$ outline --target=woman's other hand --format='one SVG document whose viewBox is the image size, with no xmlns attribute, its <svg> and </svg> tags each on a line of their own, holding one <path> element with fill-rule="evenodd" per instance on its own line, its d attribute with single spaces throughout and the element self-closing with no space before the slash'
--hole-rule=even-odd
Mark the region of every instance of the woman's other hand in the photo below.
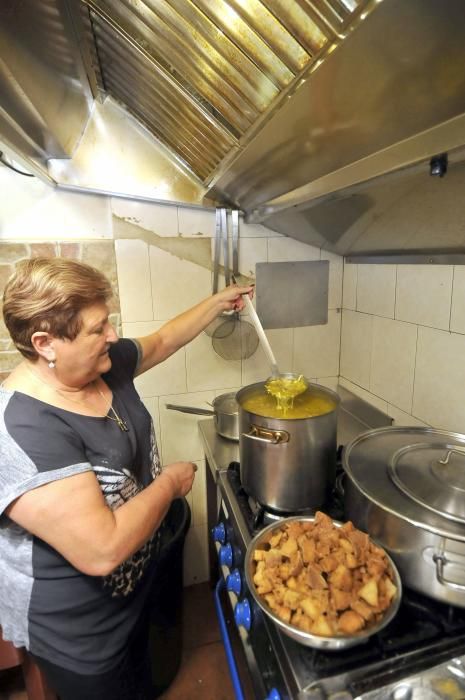
<svg viewBox="0 0 465 700">
<path fill-rule="evenodd" d="M 21 527 L 48 543 L 80 571 L 91 576 L 106 576 L 135 552 L 151 537 L 162 521 L 173 499 L 185 496 L 192 487 L 196 465 L 187 461 L 173 463 L 164 468 L 161 474 L 148 486 L 113 511 L 106 502 L 95 474 L 92 470 L 53 481 L 28 491 L 11 503 L 6 510 L 6 514 Z"/>
<path fill-rule="evenodd" d="M 191 489 L 193 484 L 195 473 L 197 467 L 194 463 L 185 461 L 180 461 L 169 464 L 163 468 L 162 474 L 169 478 L 172 483 L 174 494 L 173 498 L 184 497 Z"/>
</svg>

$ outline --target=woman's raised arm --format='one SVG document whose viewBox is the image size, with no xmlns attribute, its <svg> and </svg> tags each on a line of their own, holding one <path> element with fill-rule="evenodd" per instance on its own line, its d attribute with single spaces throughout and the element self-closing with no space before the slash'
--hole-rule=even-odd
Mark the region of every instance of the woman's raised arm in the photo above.
<svg viewBox="0 0 465 700">
<path fill-rule="evenodd" d="M 204 329 L 220 314 L 225 311 L 241 311 L 244 307 L 243 294 L 252 294 L 254 286 L 230 286 L 218 293 L 202 301 L 195 306 L 166 323 L 157 331 L 147 336 L 138 339 L 142 350 L 142 360 L 136 372 L 136 376 L 148 370 L 166 359 L 197 336 Z"/>
</svg>

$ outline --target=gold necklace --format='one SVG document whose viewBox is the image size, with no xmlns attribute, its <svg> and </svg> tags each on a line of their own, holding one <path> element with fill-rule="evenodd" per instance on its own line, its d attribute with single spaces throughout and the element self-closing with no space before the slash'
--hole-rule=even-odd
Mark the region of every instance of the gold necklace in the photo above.
<svg viewBox="0 0 465 700">
<path fill-rule="evenodd" d="M 129 430 L 127 423 L 121 418 L 113 407 L 112 403 L 109 401 L 109 410 L 114 414 L 111 416 L 107 413 L 105 417 L 116 422 L 121 431 L 128 432 Z M 93 383 L 95 387 L 104 400 L 107 400 L 102 391 L 96 386 L 94 382 Z"/>
<path fill-rule="evenodd" d="M 43 379 L 26 364 L 25 365 L 26 367 L 31 374 L 42 383 L 67 400 L 72 402 L 78 404 L 88 407 L 83 400 L 74 399 L 66 395 L 66 393 L 47 382 Z M 112 417 L 107 411 L 107 415 L 97 417 L 107 418 L 113 421 L 117 424 L 121 431 L 125 432 L 129 432 L 129 428 L 125 420 L 121 418 L 113 407 L 112 403 L 108 401 L 109 405 L 109 410 L 113 413 Z M 94 387 L 103 399 L 107 402 L 107 399 L 101 390 L 96 385 L 94 379 L 90 385 Z"/>
</svg>

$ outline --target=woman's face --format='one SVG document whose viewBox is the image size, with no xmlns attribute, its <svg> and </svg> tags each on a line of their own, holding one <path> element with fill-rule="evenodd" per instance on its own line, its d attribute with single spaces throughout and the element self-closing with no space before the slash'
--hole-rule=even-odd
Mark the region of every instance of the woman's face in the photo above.
<svg viewBox="0 0 465 700">
<path fill-rule="evenodd" d="M 65 383 L 78 386 L 94 379 L 98 376 L 108 371 L 111 367 L 111 362 L 108 352 L 110 345 L 117 342 L 118 337 L 113 327 L 108 320 L 109 312 L 107 303 L 99 302 L 84 308 L 81 312 L 82 328 L 74 340 L 53 338 L 53 346 L 56 356 L 56 373 L 58 378 Z"/>
</svg>

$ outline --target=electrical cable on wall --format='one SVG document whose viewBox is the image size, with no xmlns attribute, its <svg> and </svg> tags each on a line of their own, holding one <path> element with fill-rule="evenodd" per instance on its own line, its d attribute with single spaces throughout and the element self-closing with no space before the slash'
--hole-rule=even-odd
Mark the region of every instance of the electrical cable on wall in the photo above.
<svg viewBox="0 0 465 700">
<path fill-rule="evenodd" d="M 18 169 L 6 161 L 5 158 L 4 154 L 1 150 L 0 153 L 0 163 L 1 163 L 8 168 L 17 173 L 24 176 L 29 177 L 35 177 L 35 175 L 33 174 L 24 172 Z"/>
</svg>

